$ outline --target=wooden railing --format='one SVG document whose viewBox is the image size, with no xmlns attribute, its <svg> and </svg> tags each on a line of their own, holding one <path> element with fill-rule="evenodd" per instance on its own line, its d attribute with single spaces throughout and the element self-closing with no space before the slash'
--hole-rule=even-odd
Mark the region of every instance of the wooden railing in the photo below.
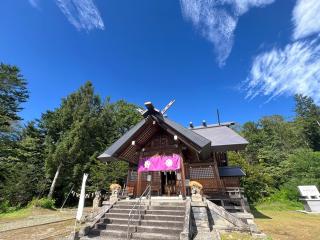
<svg viewBox="0 0 320 240">
<path fill-rule="evenodd" d="M 230 198 L 241 198 L 244 194 L 244 189 L 239 187 L 226 187 L 226 191 Z"/>
</svg>

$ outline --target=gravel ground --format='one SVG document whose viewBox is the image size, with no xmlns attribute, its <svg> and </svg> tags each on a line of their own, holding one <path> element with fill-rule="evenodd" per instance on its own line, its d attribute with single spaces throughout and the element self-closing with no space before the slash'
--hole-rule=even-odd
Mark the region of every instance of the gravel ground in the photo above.
<svg viewBox="0 0 320 240">
<path fill-rule="evenodd" d="M 8 219 L 4 218 L 0 219 L 0 240 L 32 239 L 61 239 L 63 235 L 69 235 L 73 229 L 75 221 L 74 220 L 76 212 L 76 209 L 68 209 L 61 211 L 57 210 L 55 211 L 51 210 L 39 209 L 33 209 L 28 216 L 22 218 Z M 89 208 L 84 211 L 88 212 L 92 209 Z M 53 234 L 54 236 L 50 238 Z"/>
</svg>

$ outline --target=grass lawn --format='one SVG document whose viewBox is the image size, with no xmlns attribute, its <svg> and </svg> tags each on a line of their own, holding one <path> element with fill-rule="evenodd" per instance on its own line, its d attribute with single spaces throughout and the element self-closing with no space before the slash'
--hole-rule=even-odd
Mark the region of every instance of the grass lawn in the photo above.
<svg viewBox="0 0 320 240">
<path fill-rule="evenodd" d="M 250 234 L 242 233 L 223 233 L 225 234 L 221 234 L 221 239 L 224 240 L 251 240 L 253 239 Z"/>
<path fill-rule="evenodd" d="M 255 219 L 256 225 L 257 223 L 259 229 L 265 233 L 269 238 L 266 239 L 279 240 L 320 240 L 320 214 L 314 215 L 306 214 L 290 210 L 262 210 L 255 213 L 259 215 Z M 226 233 L 222 235 L 222 240 L 250 240 L 254 239 L 250 235 L 246 234 L 234 233 L 230 234 Z"/>
<path fill-rule="evenodd" d="M 299 203 L 282 202 L 266 202 L 257 206 L 253 209 L 253 213 L 255 216 L 255 221 L 261 231 L 265 233 L 269 237 L 266 239 L 279 240 L 320 240 L 320 214 L 306 214 L 295 211 L 302 208 Z M 222 235 L 222 240 L 249 240 L 253 239 L 250 235 L 246 234 L 234 233 L 230 234 L 226 233 Z"/>
<path fill-rule="evenodd" d="M 320 215 L 314 215 L 306 214 L 294 211 L 288 211 L 282 210 L 283 211 L 264 210 L 260 210 L 260 214 L 264 215 L 264 217 L 261 216 L 256 218 L 255 220 L 260 230 L 261 230 L 269 236 L 274 240 L 310 240 L 320 240 Z"/>
<path fill-rule="evenodd" d="M 32 212 L 32 208 L 23 208 L 12 212 L 4 213 L 0 213 L 0 223 L 4 221 L 12 220 L 17 219 L 18 219 L 30 216 Z"/>
</svg>

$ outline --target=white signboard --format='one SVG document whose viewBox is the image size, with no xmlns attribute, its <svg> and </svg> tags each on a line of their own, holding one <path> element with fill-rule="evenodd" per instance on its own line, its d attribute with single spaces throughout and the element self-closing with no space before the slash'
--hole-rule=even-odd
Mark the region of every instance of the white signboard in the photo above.
<svg viewBox="0 0 320 240">
<path fill-rule="evenodd" d="M 302 197 L 317 196 L 317 197 L 320 196 L 320 194 L 316 186 L 314 185 L 308 185 L 306 186 L 298 186 L 298 187 L 300 194 Z"/>
</svg>

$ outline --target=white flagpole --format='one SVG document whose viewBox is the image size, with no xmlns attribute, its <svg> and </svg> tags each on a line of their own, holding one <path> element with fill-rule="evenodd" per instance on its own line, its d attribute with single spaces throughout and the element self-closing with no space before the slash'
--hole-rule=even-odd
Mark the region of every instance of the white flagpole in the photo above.
<svg viewBox="0 0 320 240">
<path fill-rule="evenodd" d="M 89 174 L 84 174 L 83 177 L 82 185 L 81 190 L 79 201 L 77 213 L 76 218 L 77 221 L 80 221 L 82 216 L 83 212 L 85 197 L 85 190 L 86 182 L 88 175 Z"/>
</svg>

